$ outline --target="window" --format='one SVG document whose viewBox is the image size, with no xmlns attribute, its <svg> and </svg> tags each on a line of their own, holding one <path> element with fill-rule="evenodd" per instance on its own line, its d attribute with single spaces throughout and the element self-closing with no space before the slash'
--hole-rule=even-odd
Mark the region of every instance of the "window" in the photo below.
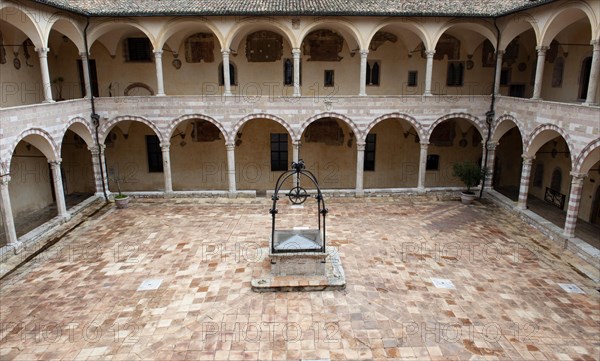
<svg viewBox="0 0 600 361">
<path fill-rule="evenodd" d="M 288 133 L 271 133 L 271 171 L 284 171 L 288 170 Z"/>
<path fill-rule="evenodd" d="M 509 85 L 511 76 L 511 69 L 507 68 L 501 70 L 500 79 L 500 84 L 501 86 L 505 86 Z"/>
<path fill-rule="evenodd" d="M 236 69 L 235 65 L 231 62 L 229 64 L 230 85 L 237 85 L 237 78 Z M 219 85 L 222 86 L 224 85 L 224 77 L 223 64 L 222 61 L 219 65 Z"/>
<path fill-rule="evenodd" d="M 417 86 L 418 78 L 418 71 L 408 71 L 408 84 L 406 84 L 410 87 L 415 87 Z"/>
<path fill-rule="evenodd" d="M 368 134 L 366 140 L 364 155 L 364 171 L 375 171 L 375 161 L 376 139 L 376 134 Z"/>
<path fill-rule="evenodd" d="M 426 166 L 426 170 L 439 170 L 439 155 L 431 154 L 432 155 L 427 155 Z"/>
<path fill-rule="evenodd" d="M 131 62 L 152 62 L 152 46 L 148 38 L 127 38 L 125 42 L 125 49 L 126 61 Z"/>
<path fill-rule="evenodd" d="M 376 86 L 380 85 L 380 61 L 376 61 L 374 60 L 372 61 L 368 61 L 367 63 L 366 74 L 366 84 Z"/>
<path fill-rule="evenodd" d="M 291 86 L 293 85 L 294 79 L 294 67 L 293 60 L 289 58 L 284 59 L 283 67 L 283 71 L 284 85 Z M 302 71 L 302 67 L 300 63 L 299 71 L 300 75 L 299 80 L 300 85 L 302 84 L 302 80 L 301 82 L 302 77 L 301 73 Z"/>
<path fill-rule="evenodd" d="M 582 63 L 580 75 L 580 88 L 579 99 L 585 100 L 587 97 L 587 93 L 589 85 L 591 70 L 592 57 L 586 57 Z"/>
<path fill-rule="evenodd" d="M 550 189 L 551 189 L 559 193 L 561 192 L 562 173 L 561 169 L 557 167 L 553 171 L 552 176 Z"/>
<path fill-rule="evenodd" d="M 448 62 L 447 81 L 447 86 L 462 86 L 463 84 L 464 70 L 464 66 L 463 62 Z"/>
<path fill-rule="evenodd" d="M 543 163 L 537 163 L 535 169 L 533 181 L 533 186 L 536 187 L 542 187 L 543 177 L 544 171 L 544 167 Z"/>
<path fill-rule="evenodd" d="M 325 70 L 324 73 L 324 86 L 327 87 L 333 87 L 334 85 L 334 70 Z"/>
<path fill-rule="evenodd" d="M 148 166 L 149 172 L 163 172 L 163 164 L 162 153 L 158 136 L 154 135 L 146 135 L 147 154 L 148 162 Z"/>
</svg>

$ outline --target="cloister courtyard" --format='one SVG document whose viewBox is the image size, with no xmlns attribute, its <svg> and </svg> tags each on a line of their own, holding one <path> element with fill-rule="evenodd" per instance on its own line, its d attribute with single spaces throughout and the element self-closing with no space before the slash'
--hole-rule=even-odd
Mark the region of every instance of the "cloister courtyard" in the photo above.
<svg viewBox="0 0 600 361">
<path fill-rule="evenodd" d="M 0 281 L 1 340 L 0 360 L 354 360 L 359 359 L 472 360 L 596 360 L 600 354 L 600 295 L 594 268 L 501 207 L 484 199 L 466 207 L 457 201 L 442 201 L 430 196 L 328 198 L 327 246 L 338 249 L 348 283 L 344 291 L 257 293 L 250 288 L 251 280 L 270 268 L 269 257 L 260 250 L 268 245 L 271 223 L 269 198 L 225 199 L 134 199 L 127 209 L 117 210 L 113 204 L 95 206 L 98 210 L 33 259 L 26 260 L 24 254 L 13 256 L 21 266 Z M 283 225 L 311 223 L 307 205 L 282 218 Z M 289 205 L 282 204 L 282 216 Z"/>
</svg>

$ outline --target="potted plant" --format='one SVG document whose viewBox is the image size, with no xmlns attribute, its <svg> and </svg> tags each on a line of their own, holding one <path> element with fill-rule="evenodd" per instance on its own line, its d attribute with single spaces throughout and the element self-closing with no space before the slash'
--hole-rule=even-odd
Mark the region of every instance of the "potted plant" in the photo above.
<svg viewBox="0 0 600 361">
<path fill-rule="evenodd" d="M 471 188 L 477 186 L 477 184 L 485 178 L 487 172 L 485 168 L 482 169 L 479 165 L 473 162 L 466 161 L 461 163 L 455 163 L 453 166 L 453 175 L 458 178 L 464 183 L 467 188 L 466 191 L 461 192 L 461 202 L 464 204 L 471 204 L 476 197 L 475 193 L 471 191 Z"/>
<path fill-rule="evenodd" d="M 120 186 L 120 180 L 119 178 L 115 176 L 113 180 L 114 180 L 117 186 L 118 191 L 118 195 L 115 196 L 115 201 L 117 208 L 121 209 L 129 207 L 128 206 L 129 200 L 129 196 L 125 195 L 122 194 Z"/>
</svg>

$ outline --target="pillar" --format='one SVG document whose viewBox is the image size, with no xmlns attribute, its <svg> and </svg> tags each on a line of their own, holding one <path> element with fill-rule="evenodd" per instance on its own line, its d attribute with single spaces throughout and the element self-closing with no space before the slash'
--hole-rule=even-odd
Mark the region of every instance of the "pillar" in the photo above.
<svg viewBox="0 0 600 361">
<path fill-rule="evenodd" d="M 232 95 L 231 91 L 229 61 L 230 50 L 222 50 L 223 66 L 223 72 L 224 92 L 224 96 L 228 96 Z"/>
<path fill-rule="evenodd" d="M 433 59 L 435 52 L 435 50 L 427 50 L 425 51 L 426 57 L 426 65 L 425 84 L 425 88 L 424 95 L 427 96 L 433 95 L 432 94 L 431 90 L 432 86 L 432 79 L 433 63 Z"/>
<path fill-rule="evenodd" d="M 360 197 L 364 196 L 363 182 L 364 174 L 364 160 L 365 142 L 357 143 L 357 160 L 356 177 L 355 196 Z"/>
<path fill-rule="evenodd" d="M 523 163 L 522 168 L 520 188 L 517 207 L 522 210 L 527 209 L 527 201 L 531 172 L 534 156 L 523 155 Z"/>
<path fill-rule="evenodd" d="M 236 181 L 235 158 L 235 144 L 226 144 L 227 154 L 227 166 L 228 172 L 229 194 L 230 197 L 236 197 Z"/>
<path fill-rule="evenodd" d="M 165 193 L 173 193 L 172 182 L 171 164 L 170 159 L 170 143 L 166 143 L 161 143 L 162 156 L 163 164 L 163 170 L 165 189 Z"/>
<path fill-rule="evenodd" d="M 13 215 L 11 205 L 9 192 L 8 185 L 10 181 L 10 175 L 6 174 L 7 175 L 0 175 L 0 212 L 2 216 L 3 225 L 6 236 L 7 246 L 14 247 L 14 252 L 18 253 L 23 245 L 18 241 L 15 228 Z"/>
<path fill-rule="evenodd" d="M 301 50 L 297 48 L 293 48 L 295 49 L 292 49 L 293 61 L 293 86 L 294 84 L 293 96 L 301 96 L 300 81 L 300 64 Z"/>
<path fill-rule="evenodd" d="M 366 79 L 367 59 L 369 51 L 367 50 L 360 50 L 360 75 L 359 77 L 360 81 L 359 92 L 359 96 L 366 96 Z"/>
<path fill-rule="evenodd" d="M 418 176 L 418 191 L 424 193 L 425 191 L 426 164 L 427 162 L 428 148 L 429 142 L 421 142 L 420 145 L 419 171 Z"/>
<path fill-rule="evenodd" d="M 591 43 L 593 46 L 592 60 L 590 76 L 589 81 L 588 90 L 585 103 L 587 105 L 596 105 L 595 99 L 597 91 L 600 74 L 600 41 L 594 39 Z"/>
<path fill-rule="evenodd" d="M 92 95 L 91 84 L 90 76 L 89 71 L 89 66 L 88 57 L 86 52 L 81 52 L 79 53 L 82 63 L 82 68 L 84 80 L 85 94 L 82 96 L 87 99 L 90 99 Z"/>
<path fill-rule="evenodd" d="M 155 61 L 156 72 L 157 86 L 157 92 L 156 96 L 165 96 L 164 89 L 163 75 L 162 62 L 162 50 L 156 50 L 154 51 Z"/>
<path fill-rule="evenodd" d="M 104 184 L 108 185 L 107 180 L 107 176 L 104 171 L 104 175 L 101 170 L 103 160 L 103 154 L 101 155 L 104 151 L 105 146 L 103 145 L 97 147 L 88 147 L 89 151 L 91 152 L 94 177 L 95 187 L 95 195 L 99 197 L 103 197 L 104 192 L 103 183 L 103 175 L 104 177 Z"/>
<path fill-rule="evenodd" d="M 546 46 L 537 46 L 536 49 L 538 54 L 537 59 L 537 64 L 535 78 L 534 89 L 532 99 L 541 99 L 541 92 L 542 88 L 543 76 L 545 62 L 546 52 L 549 48 Z"/>
<path fill-rule="evenodd" d="M 61 168 L 61 159 L 57 160 L 49 161 L 51 167 L 55 196 L 59 218 L 66 221 L 70 218 L 70 216 L 67 210 L 63 186 Z"/>
<path fill-rule="evenodd" d="M 503 60 L 503 56 L 505 52 L 504 50 L 498 50 L 497 52 L 497 56 L 496 69 L 494 87 L 493 91 L 495 95 L 499 95 L 500 93 L 500 82 Z"/>
<path fill-rule="evenodd" d="M 566 218 L 563 232 L 564 236 L 570 238 L 575 237 L 575 230 L 578 216 L 581 197 L 583 189 L 584 178 L 588 175 L 587 174 L 577 173 L 571 172 L 572 178 L 571 185 L 571 189 L 569 198 Z"/>
<path fill-rule="evenodd" d="M 484 183 L 484 187 L 488 189 L 492 189 L 493 187 L 494 166 L 495 160 L 495 154 L 497 143 L 490 141 L 488 144 L 487 151 L 488 153 L 487 164 L 482 164 L 482 169 L 487 169 L 487 174 L 486 172 Z M 483 151 L 486 151 L 485 146 Z M 483 158 L 485 160 L 485 154 Z"/>
<path fill-rule="evenodd" d="M 48 65 L 47 56 L 48 51 L 49 53 L 49 48 L 35 48 L 39 56 L 41 73 L 42 77 L 42 81 L 44 97 L 44 102 L 48 103 L 50 102 L 54 102 L 52 92 L 51 83 Z"/>
</svg>

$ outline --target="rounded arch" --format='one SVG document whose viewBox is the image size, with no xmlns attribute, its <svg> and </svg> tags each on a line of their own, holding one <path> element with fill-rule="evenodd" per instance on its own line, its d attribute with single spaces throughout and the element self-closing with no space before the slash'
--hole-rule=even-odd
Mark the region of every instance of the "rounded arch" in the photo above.
<svg viewBox="0 0 600 361">
<path fill-rule="evenodd" d="M 250 33 L 261 30 L 265 30 L 272 31 L 284 37 L 288 42 L 292 48 L 298 48 L 299 46 L 298 42 L 293 32 L 279 21 L 272 18 L 247 18 L 235 25 L 228 34 L 224 43 L 224 49 L 233 49 L 237 50 L 243 37 Z"/>
<path fill-rule="evenodd" d="M 393 18 L 387 19 L 379 23 L 367 37 L 365 43 L 370 45 L 373 38 L 377 32 L 387 27 L 391 26 L 396 27 L 407 30 L 411 32 L 417 36 L 423 43 L 427 47 L 432 43 L 429 35 L 422 25 L 415 21 L 409 20 L 400 20 Z"/>
<path fill-rule="evenodd" d="M 55 161 L 60 159 L 60 154 L 58 151 L 58 147 L 52 136 L 45 130 L 38 128 L 31 128 L 21 133 L 15 140 L 9 150 L 10 152 L 7 158 L 7 169 L 10 169 L 10 164 L 12 160 L 12 155 L 20 141 L 24 140 L 34 146 L 44 154 L 48 161 Z"/>
<path fill-rule="evenodd" d="M 593 10 L 586 2 L 573 0 L 563 4 L 552 13 L 545 25 L 541 33 L 541 37 L 540 46 L 549 46 L 553 39 L 564 29 L 576 21 L 586 17 L 589 22 L 592 36 L 598 32 L 598 20 L 597 20 Z"/>
<path fill-rule="evenodd" d="M 534 31 L 537 44 L 540 40 L 540 31 L 538 25 L 538 21 L 529 13 L 524 12 L 522 13 L 518 13 L 511 17 L 505 19 L 503 24 L 500 24 L 501 30 L 499 46 L 499 50 L 505 50 L 508 45 L 519 35 L 530 29 Z"/>
<path fill-rule="evenodd" d="M 507 133 L 512 128 L 516 127 L 519 132 L 521 136 L 521 139 L 525 139 L 525 135 L 522 130 L 522 126 L 516 118 L 508 114 L 506 114 L 499 117 L 496 121 L 494 125 L 491 130 L 491 136 L 490 141 L 496 143 L 501 139 L 503 135 Z"/>
<path fill-rule="evenodd" d="M 395 119 L 404 120 L 408 122 L 416 131 L 420 139 L 424 139 L 424 130 L 422 125 L 413 117 L 409 115 L 403 113 L 395 112 L 396 113 L 391 113 L 383 115 L 377 118 L 370 123 L 369 124 L 362 135 L 360 141 L 364 142 L 366 137 L 374 126 L 387 119 Z"/>
<path fill-rule="evenodd" d="M 0 20 L 6 21 L 8 23 L 23 32 L 32 42 L 36 48 L 46 48 L 43 33 L 39 26 L 40 22 L 35 19 L 35 14 L 30 13 L 27 9 L 21 8 L 12 3 L 4 2 L 0 2 Z"/>
<path fill-rule="evenodd" d="M 50 20 L 48 27 L 44 35 L 46 40 L 47 45 L 50 37 L 50 33 L 53 29 L 66 36 L 74 43 L 77 48 L 79 52 L 85 52 L 84 38 L 83 33 L 78 23 L 69 17 L 61 14 L 55 14 Z"/>
<path fill-rule="evenodd" d="M 363 135 L 356 125 L 351 119 L 344 115 L 338 113 L 332 112 L 327 112 L 325 113 L 321 113 L 314 116 L 308 119 L 302 124 L 298 133 L 298 139 L 299 141 L 303 134 L 310 124 L 320 119 L 325 118 L 333 118 L 341 120 L 347 124 L 355 135 L 356 139 L 363 139 L 367 135 Z"/>
<path fill-rule="evenodd" d="M 302 29 L 299 35 L 297 47 L 299 48 L 307 35 L 313 31 L 321 29 L 332 29 L 338 31 L 344 38 L 348 44 L 351 51 L 354 46 L 350 44 L 348 40 L 350 39 L 354 40 L 360 49 L 368 49 L 369 43 L 365 43 L 361 36 L 361 32 L 349 21 L 337 19 L 338 20 L 325 19 L 321 18 L 321 19 L 311 23 Z"/>
<path fill-rule="evenodd" d="M 573 173 L 588 173 L 592 166 L 597 163 L 600 159 L 600 139 L 596 139 L 584 147 L 575 161 L 575 167 L 573 167 Z"/>
<path fill-rule="evenodd" d="M 291 127 L 286 121 L 281 118 L 274 115 L 263 113 L 254 113 L 256 114 L 251 114 L 239 120 L 233 127 L 228 139 L 228 144 L 235 144 L 235 136 L 244 125 L 251 120 L 256 119 L 267 119 L 272 120 L 282 125 L 286 129 L 290 136 L 293 141 L 296 137 L 295 133 Z"/>
<path fill-rule="evenodd" d="M 110 18 L 112 19 L 104 20 L 98 23 L 95 23 L 91 29 L 88 33 L 88 46 L 90 51 L 92 46 L 100 37 L 110 32 L 118 30 L 136 29 L 144 33 L 145 35 L 150 41 L 155 50 L 157 49 L 156 44 L 156 40 L 151 32 L 147 29 L 141 25 L 134 21 L 130 19 L 126 21 L 124 20 L 117 20 Z M 114 40 L 119 41 L 122 37 L 122 33 L 119 39 Z"/>
<path fill-rule="evenodd" d="M 207 121 L 211 123 L 217 127 L 223 135 L 223 136 L 227 141 L 229 138 L 229 134 L 225 129 L 218 121 L 211 117 L 201 114 L 187 114 L 172 120 L 169 124 L 166 130 L 165 135 L 169 139 L 172 137 L 174 132 L 178 125 L 188 120 L 202 120 Z"/>
<path fill-rule="evenodd" d="M 147 119 L 143 117 L 137 116 L 131 116 L 128 115 L 124 116 L 119 116 L 112 119 L 102 126 L 99 132 L 100 133 L 99 138 L 100 143 L 103 145 L 111 129 L 120 122 L 129 121 L 139 122 L 144 124 L 151 128 L 159 138 L 160 143 L 164 143 L 164 139 L 163 135 L 155 124 Z"/>
<path fill-rule="evenodd" d="M 469 30 L 476 33 L 481 35 L 490 41 L 495 49 L 496 48 L 497 40 L 496 32 L 490 24 L 481 20 L 472 20 L 466 21 L 463 19 L 452 19 L 443 25 L 438 31 L 432 38 L 432 48 L 430 49 L 435 49 L 438 42 L 442 35 L 452 28 L 457 27 L 463 29 Z"/>
<path fill-rule="evenodd" d="M 479 132 L 482 138 L 486 140 L 487 132 L 485 123 L 477 117 L 468 113 L 452 113 L 441 117 L 436 120 L 429 128 L 425 133 L 426 137 L 422 138 L 428 141 L 434 129 L 441 123 L 447 120 L 454 119 L 464 119 L 472 123 Z"/>
<path fill-rule="evenodd" d="M 565 141 L 570 152 L 571 162 L 573 164 L 575 159 L 574 148 L 572 141 L 567 133 L 561 128 L 552 124 L 544 124 L 535 128 L 530 134 L 524 142 L 527 145 L 524 149 L 524 154 L 533 157 L 542 146 L 550 140 L 558 136 L 562 136 Z"/>
<path fill-rule="evenodd" d="M 94 134 L 88 122 L 84 118 L 80 117 L 75 117 L 69 121 L 63 129 L 62 133 L 63 139 L 67 130 L 71 130 L 84 140 L 88 147 L 94 147 L 95 145 L 92 134 Z M 61 148 L 62 146 L 62 140 L 61 142 Z"/>
<path fill-rule="evenodd" d="M 182 36 L 182 40 L 195 33 L 207 30 L 214 34 L 219 43 L 219 49 L 225 48 L 225 40 L 223 35 L 219 29 L 210 21 L 206 18 L 202 17 L 193 19 L 187 18 L 179 17 L 166 22 L 159 32 L 157 37 L 156 44 L 157 49 L 162 49 L 164 45 L 168 42 L 171 37 L 180 32 L 183 32 Z M 176 52 L 177 49 L 170 49 Z"/>
</svg>

